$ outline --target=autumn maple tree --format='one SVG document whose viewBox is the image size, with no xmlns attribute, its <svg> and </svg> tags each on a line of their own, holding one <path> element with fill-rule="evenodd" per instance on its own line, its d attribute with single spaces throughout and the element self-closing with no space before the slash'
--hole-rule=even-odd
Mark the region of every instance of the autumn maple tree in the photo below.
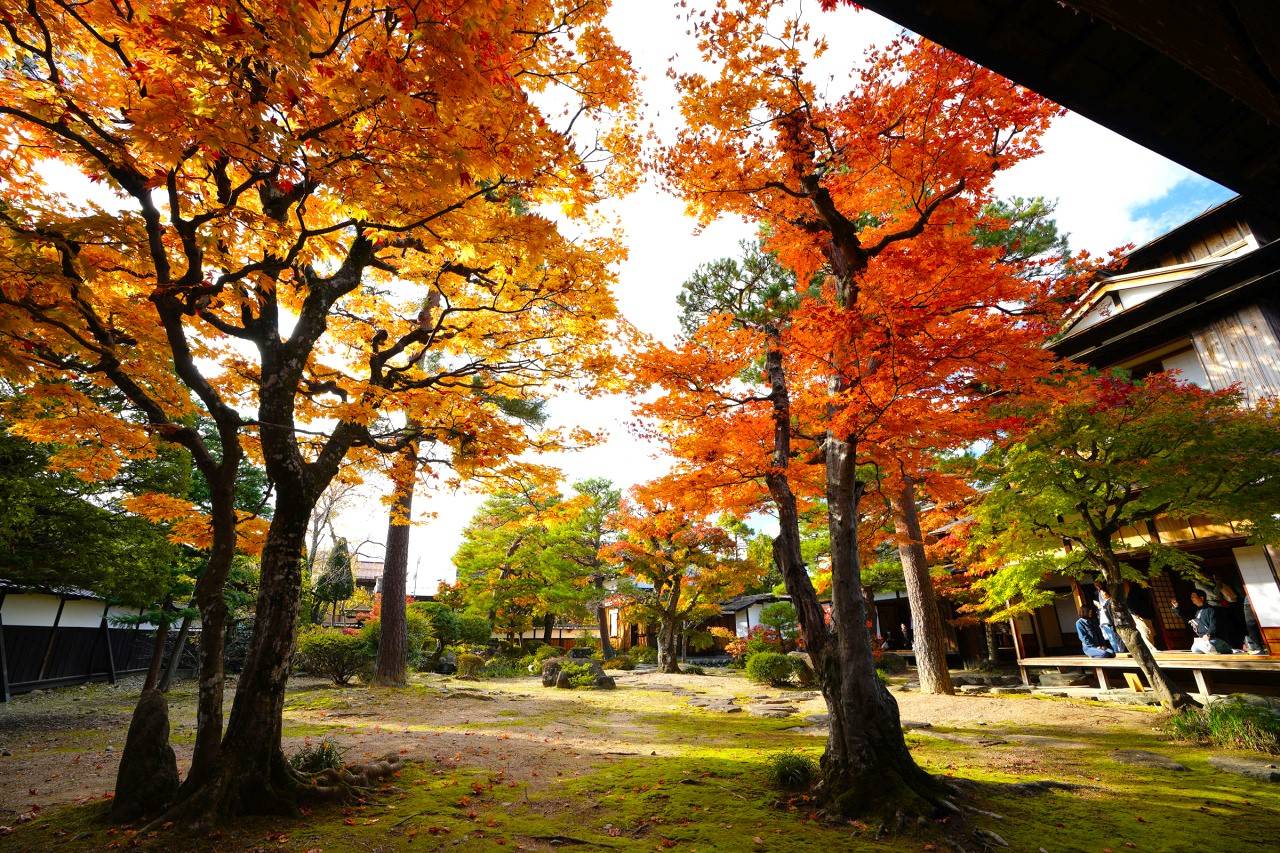
<svg viewBox="0 0 1280 853">
<path fill-rule="evenodd" d="M 818 295 L 800 299 L 782 327 L 743 328 L 734 341 L 764 355 L 765 388 L 742 421 L 741 446 L 758 472 L 762 448 L 772 457 L 763 476 L 783 521 L 775 550 L 831 713 L 831 732 L 823 762 L 822 800 L 835 812 L 850 813 L 905 799 L 937 803 L 938 784 L 914 764 L 903 741 L 895 701 L 875 678 L 858 554 L 861 503 L 867 486 L 859 467 L 900 461 L 904 488 L 925 464 L 941 433 L 960 441 L 981 430 L 969 420 L 969 404 L 991 388 L 1045 371 L 1048 357 L 1038 346 L 1052 326 L 1046 312 L 1024 314 L 1023 306 L 1060 304 L 1057 279 L 1012 275 L 995 248 L 977 245 L 974 236 L 996 172 L 1038 152 L 1037 139 L 1058 110 L 1042 98 L 932 43 L 904 37 L 869 53 L 849 92 L 825 98 L 805 74 L 808 61 L 826 46 L 776 0 L 718 3 L 714 13 L 693 23 L 701 54 L 714 71 L 677 75 L 686 125 L 663 153 L 665 178 L 704 222 L 727 213 L 754 219 L 767 229 L 766 248 L 803 283 L 818 278 Z M 831 542 L 832 627 L 826 627 L 790 521 L 797 492 L 791 481 L 809 475 L 818 460 Z M 796 436 L 817 447 L 817 457 L 797 458 Z M 733 329 L 732 315 L 716 315 L 703 328 Z M 721 361 L 725 379 L 742 367 Z"/>
<path fill-rule="evenodd" d="M 130 508 L 200 536 L 210 555 L 196 589 L 203 639 L 196 738 L 191 769 L 167 812 L 172 819 L 204 820 L 238 812 L 290 812 L 307 793 L 335 793 L 291 768 L 280 750 L 281 714 L 301 581 L 301 556 L 312 506 L 340 468 L 427 441 L 439 446 L 456 476 L 501 467 L 521 452 L 558 447 L 558 438 L 507 414 L 500 399 L 532 399 L 608 369 L 612 302 L 606 287 L 617 248 L 609 240 L 564 237 L 544 209 L 578 217 L 605 192 L 625 188 L 630 70 L 602 25 L 604 2 L 456 3 L 445 9 L 419 2 L 277 4 L 147 0 L 126 4 L 37 0 L 0 15 L 0 113 L 7 121 L 0 162 L 0 333 L 4 338 L 3 370 L 33 401 L 17 418 L 17 432 L 36 441 L 56 438 L 87 476 L 110 476 L 125 458 L 152 453 L 156 438 L 185 447 L 210 489 L 208 513 L 168 495 L 140 496 Z M 246 522 L 233 501 L 237 471 L 245 457 L 260 458 L 275 491 L 275 513 L 262 543 L 261 576 L 252 639 L 223 732 L 223 587 Z M 74 385 L 84 380 L 120 390 L 135 416 L 117 418 Z M 88 179 L 79 198 L 69 198 L 39 177 L 47 166 Z M 536 96 L 551 87 L 569 96 L 563 120 L 559 101 Z M 192 425 L 202 413 L 216 428 L 205 436 Z M 585 127 L 595 132 L 584 147 L 574 135 Z"/>
<path fill-rule="evenodd" d="M 659 672 L 679 673 L 678 640 L 689 623 L 719 612 L 718 603 L 739 593 L 761 574 L 751 564 L 736 558 L 733 540 L 723 528 L 709 521 L 688 501 L 688 492 L 676 496 L 668 493 L 674 484 L 665 480 L 638 487 L 614 516 L 611 524 L 619 539 L 603 549 L 606 558 L 617 565 L 623 577 L 612 599 L 630 619 L 657 625 Z"/>
</svg>

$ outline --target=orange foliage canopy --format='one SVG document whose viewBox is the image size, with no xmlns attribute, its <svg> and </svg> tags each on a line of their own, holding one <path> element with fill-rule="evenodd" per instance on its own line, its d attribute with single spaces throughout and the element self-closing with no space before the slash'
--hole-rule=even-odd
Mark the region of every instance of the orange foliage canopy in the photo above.
<svg viewBox="0 0 1280 853">
<path fill-rule="evenodd" d="M 228 449 L 205 446 L 188 424 L 198 408 L 213 415 L 223 435 L 239 432 L 250 455 L 277 456 L 258 447 L 262 432 L 278 429 L 282 464 L 325 481 L 345 454 L 392 450 L 383 417 L 407 413 L 442 450 L 434 454 L 465 473 L 492 468 L 527 448 L 555 446 L 556 436 L 534 434 L 502 412 L 501 398 L 525 399 L 609 370 L 608 327 L 616 313 L 606 285 L 619 246 L 607 239 L 566 239 L 543 211 L 556 206 L 572 216 L 629 183 L 631 71 L 601 23 L 607 4 L 536 0 L 520 3 L 395 1 L 375 12 L 346 2 L 140 0 L 126 4 L 38 0 L 5 10 L 0 33 L 0 109 L 7 131 L 0 145 L 0 370 L 36 401 L 17 417 L 21 435 L 63 443 L 88 476 L 109 476 L 118 457 L 150 453 L 154 437 L 182 443 L 209 470 Z M 600 144 L 584 152 L 536 96 L 547 89 L 574 92 Z M 124 390 L 133 410 L 118 418 L 66 384 L 83 377 Z M 83 182 L 83 199 L 64 196 L 40 176 Z M 159 500 L 136 504 L 146 515 L 172 514 Z M 264 407 L 268 387 L 281 393 Z"/>
<path fill-rule="evenodd" d="M 687 503 L 663 497 L 662 490 L 641 485 L 612 518 L 611 525 L 620 537 L 604 548 L 600 555 L 617 565 L 632 582 L 621 586 L 614 600 L 634 617 L 663 623 L 667 628 L 677 628 L 681 622 L 718 612 L 718 602 L 741 593 L 749 584 L 758 580 L 762 569 L 736 557 L 734 541 L 726 529 L 706 521 L 705 515 Z"/>
<path fill-rule="evenodd" d="M 716 73 L 679 75 L 686 127 L 664 154 L 663 173 L 703 222 L 726 213 L 752 218 L 764 228 L 766 246 L 801 282 L 818 281 L 818 287 L 767 328 L 727 312 L 712 315 L 675 348 L 655 347 L 641 362 L 639 378 L 661 385 L 667 394 L 644 411 L 659 420 L 673 454 L 689 463 L 683 473 L 698 485 L 720 485 L 727 505 L 740 507 L 765 498 L 758 479 L 778 461 L 768 458 L 774 446 L 769 392 L 757 361 L 771 345 L 783 351 L 797 448 L 789 473 L 800 496 L 822 492 L 815 451 L 825 431 L 857 443 L 860 463 L 876 463 L 884 477 L 921 476 L 938 451 L 964 447 L 1002 426 L 988 403 L 1006 393 L 1029 390 L 1056 367 L 1041 345 L 1095 267 L 1086 257 L 1072 258 L 1068 274 L 1038 275 L 1039 265 L 975 243 L 977 226 L 1000 227 L 982 217 L 995 173 L 1037 153 L 1039 137 L 1060 110 L 1040 97 L 933 43 L 904 37 L 868 54 L 850 92 L 827 101 L 806 76 L 808 62 L 826 49 L 799 19 L 778 17 L 783 4 L 774 0 L 724 1 L 705 22 L 696 25 L 700 49 Z M 934 478 L 944 498 L 960 487 Z"/>
</svg>

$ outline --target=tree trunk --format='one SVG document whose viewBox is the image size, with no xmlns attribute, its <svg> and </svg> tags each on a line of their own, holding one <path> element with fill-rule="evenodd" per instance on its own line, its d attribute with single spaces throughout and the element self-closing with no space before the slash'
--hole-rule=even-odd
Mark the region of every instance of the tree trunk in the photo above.
<svg viewBox="0 0 1280 853">
<path fill-rule="evenodd" d="M 190 611 L 184 614 L 176 640 L 174 649 L 169 658 L 168 664 L 159 684 L 159 690 L 166 693 L 171 685 L 177 669 L 180 665 L 182 655 L 184 651 L 192 618 Z"/>
<path fill-rule="evenodd" d="M 1111 565 L 1104 567 L 1104 575 L 1111 595 L 1113 626 L 1148 680 L 1152 690 L 1164 708 L 1172 710 L 1189 705 L 1192 701 L 1189 696 L 1174 684 L 1159 665 L 1150 649 L 1140 636 L 1127 605 L 1127 599 L 1118 559 L 1108 554 L 1109 545 L 1103 552 L 1110 560 Z"/>
<path fill-rule="evenodd" d="M 598 575 L 594 579 L 594 585 L 601 597 L 596 607 L 596 613 L 602 656 L 604 660 L 611 660 L 615 655 L 609 637 L 609 626 L 608 611 L 603 600 L 604 578 Z"/>
<path fill-rule="evenodd" d="M 677 618 L 672 614 L 664 614 L 659 627 L 658 642 L 658 672 L 674 674 L 680 672 L 677 655 Z"/>
<path fill-rule="evenodd" d="M 862 592 L 857 541 L 858 509 L 864 485 L 856 479 L 855 448 L 853 441 L 828 432 L 826 442 L 826 486 L 831 547 L 833 621 L 836 633 L 835 652 L 824 663 L 826 681 L 824 692 L 837 702 L 832 715 L 832 732 L 822 763 L 821 799 L 834 814 L 849 815 L 883 808 L 891 812 L 923 802 L 931 813 L 938 804 L 938 787 L 934 780 L 916 765 L 906 746 L 895 701 L 876 676 L 870 639 L 866 630 L 867 614 Z"/>
<path fill-rule="evenodd" d="M 407 470 L 397 470 L 393 503 L 390 510 L 382 581 L 381 608 L 381 622 L 376 664 L 375 683 L 385 686 L 404 686 L 406 682 L 407 646 L 406 597 L 412 508 L 417 466 L 417 448 L 415 443 L 407 452 L 402 464 Z"/>
<path fill-rule="evenodd" d="M 994 626 L 992 623 L 984 621 L 983 625 L 986 642 L 987 652 L 987 663 L 994 666 L 998 660 L 998 651 Z"/>
<path fill-rule="evenodd" d="M 169 621 L 162 617 L 160 622 L 156 627 L 151 656 L 148 669 L 144 680 L 143 691 L 155 689 L 159 679 L 162 664 L 165 658 L 165 647 L 168 633 Z"/>
<path fill-rule="evenodd" d="M 548 612 L 543 615 L 542 625 L 543 631 L 543 644 L 550 645 L 552 641 L 555 617 L 553 613 Z"/>
<path fill-rule="evenodd" d="M 933 694 L 954 694 L 947 664 L 943 625 L 926 559 L 913 479 L 904 476 L 904 484 L 891 503 L 900 556 L 914 631 L 913 647 L 921 692 Z"/>
<path fill-rule="evenodd" d="M 305 496 L 281 488 L 261 559 L 261 576 L 252 635 L 219 756 L 198 785 L 184 786 L 178 801 L 165 818 L 198 825 L 236 814 L 296 814 L 298 794 L 309 785 L 291 768 L 281 749 L 282 711 L 293 646 L 302 571 L 301 558 L 310 506 Z"/>
<path fill-rule="evenodd" d="M 228 628 L 228 610 L 223 590 L 235 555 L 236 527 L 234 503 L 235 473 L 238 467 L 238 455 L 235 465 L 226 476 L 210 481 L 212 509 L 213 543 L 206 566 L 196 580 L 194 600 L 200 614 L 201 626 L 196 733 L 191 765 L 179 793 L 179 798 L 203 782 L 220 753 L 223 730 L 223 709 L 225 686 L 225 653 Z"/>
</svg>

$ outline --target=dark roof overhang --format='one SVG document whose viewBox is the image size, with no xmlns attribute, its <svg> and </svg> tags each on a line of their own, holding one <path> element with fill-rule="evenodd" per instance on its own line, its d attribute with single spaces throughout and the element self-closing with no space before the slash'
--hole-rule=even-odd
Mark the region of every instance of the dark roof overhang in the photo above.
<svg viewBox="0 0 1280 853">
<path fill-rule="evenodd" d="M 1274 210 L 1280 193 L 1280 17 L 1271 4 L 1218 0 L 878 0 L 859 0 L 860 4 L 1007 77 L 1112 130 Z"/>
</svg>

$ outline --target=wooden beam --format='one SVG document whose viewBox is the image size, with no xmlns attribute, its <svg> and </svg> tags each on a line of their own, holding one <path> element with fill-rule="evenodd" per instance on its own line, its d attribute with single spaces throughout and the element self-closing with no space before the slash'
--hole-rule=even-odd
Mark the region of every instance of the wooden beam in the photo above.
<svg viewBox="0 0 1280 853">
<path fill-rule="evenodd" d="M 117 681 L 116 672 L 107 616 L 110 606 L 109 603 L 104 607 L 104 612 L 100 624 L 99 631 L 104 641 L 106 650 L 107 662 L 107 674 L 109 683 L 114 685 Z"/>
<path fill-rule="evenodd" d="M 1099 686 L 1100 689 L 1109 690 L 1109 684 L 1106 673 L 1106 669 L 1100 666 L 1095 668 L 1095 671 Z"/>
<path fill-rule="evenodd" d="M 46 646 L 45 653 L 37 676 L 36 681 L 43 681 L 54 651 L 58 628 L 60 624 L 60 620 L 65 606 L 66 596 L 60 596 L 59 604 Z"/>
<path fill-rule="evenodd" d="M 0 592 L 0 702 L 8 703 L 11 698 L 9 676 L 7 666 L 7 660 L 3 629 L 3 618 L 2 613 L 4 601 L 7 593 Z"/>
<path fill-rule="evenodd" d="M 1199 692 L 1205 697 L 1206 701 L 1211 694 L 1210 685 L 1208 679 L 1202 670 L 1197 668 L 1193 670 L 1193 675 L 1195 679 Z"/>
</svg>

